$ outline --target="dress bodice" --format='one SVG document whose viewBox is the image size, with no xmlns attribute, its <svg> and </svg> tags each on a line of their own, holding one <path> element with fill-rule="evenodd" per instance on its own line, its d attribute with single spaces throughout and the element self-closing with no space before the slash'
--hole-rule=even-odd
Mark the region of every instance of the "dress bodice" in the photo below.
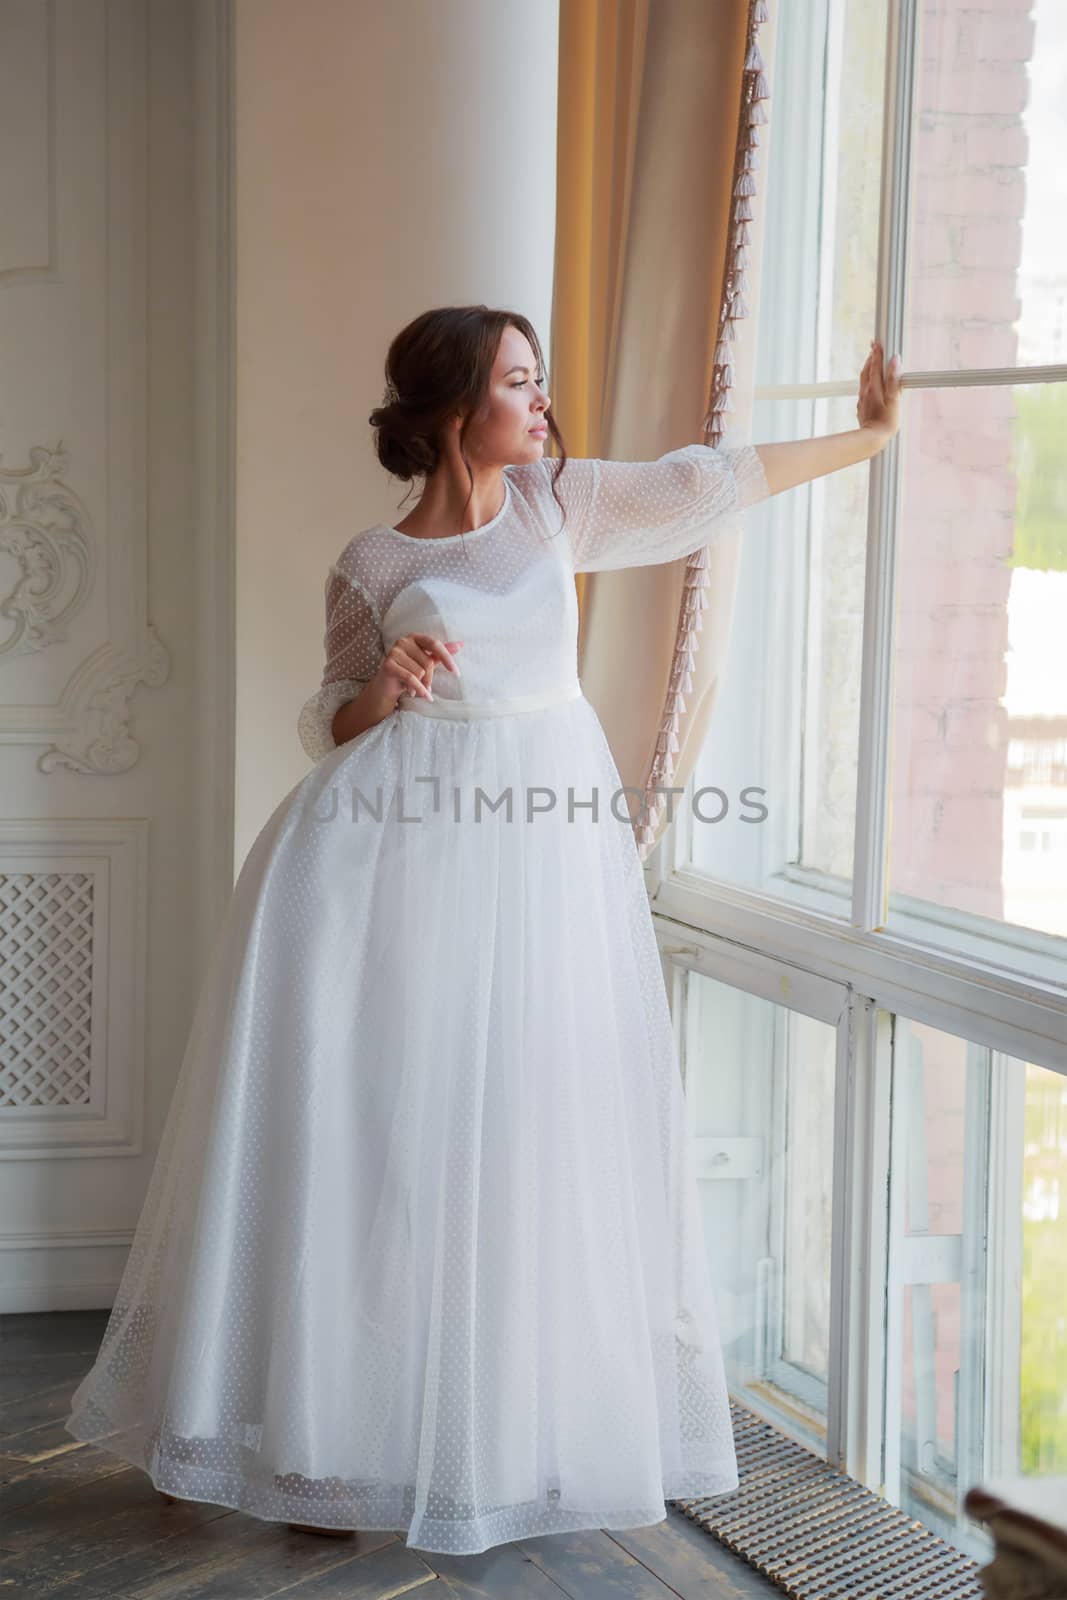
<svg viewBox="0 0 1067 1600">
<path fill-rule="evenodd" d="M 646 463 L 570 457 L 556 478 L 560 463 L 549 459 L 504 467 L 505 501 L 497 515 L 477 529 L 457 535 L 423 538 L 378 523 L 353 535 L 331 567 L 326 579 L 326 664 L 321 687 L 302 707 L 298 728 L 305 750 L 316 759 L 335 747 L 330 725 L 339 706 L 358 695 L 399 637 L 423 631 L 443 641 L 462 639 L 458 677 L 441 664 L 433 675 L 433 698 L 482 705 L 560 693 L 577 684 L 578 609 L 574 581 L 576 573 L 666 562 L 686 555 L 715 538 L 743 508 L 768 492 L 759 456 L 751 445 L 727 450 L 693 443 Z"/>
<path fill-rule="evenodd" d="M 441 640 L 464 640 L 463 648 L 455 654 L 459 676 L 440 665 L 432 678 L 434 699 L 485 702 L 541 694 L 576 681 L 578 612 L 570 550 L 564 534 L 544 527 L 541 508 L 531 506 L 523 492 L 523 468 L 505 469 L 505 502 L 498 516 L 474 531 L 444 538 L 416 538 L 386 527 L 369 528 L 355 538 L 337 565 L 357 582 L 376 613 L 383 654 L 402 636 L 423 631 Z"/>
</svg>

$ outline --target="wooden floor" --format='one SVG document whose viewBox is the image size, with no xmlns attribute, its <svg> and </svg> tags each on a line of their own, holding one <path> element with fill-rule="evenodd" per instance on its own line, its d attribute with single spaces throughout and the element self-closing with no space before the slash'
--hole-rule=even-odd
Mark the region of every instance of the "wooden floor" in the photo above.
<svg viewBox="0 0 1067 1600">
<path fill-rule="evenodd" d="M 0 1598 L 57 1596 L 77 1600 L 257 1600 L 282 1595 L 300 1600 L 367 1600 L 416 1593 L 428 1600 L 457 1596 L 481 1600 L 671 1600 L 769 1600 L 780 1593 L 672 1507 L 665 1523 L 627 1532 L 589 1532 L 544 1536 L 497 1547 L 478 1555 L 448 1556 L 409 1549 L 400 1534 L 367 1532 L 349 1539 L 303 1534 L 219 1505 L 165 1503 L 147 1476 L 94 1446 L 77 1442 L 63 1429 L 70 1394 L 95 1357 L 108 1318 L 105 1311 L 0 1316 Z"/>
</svg>

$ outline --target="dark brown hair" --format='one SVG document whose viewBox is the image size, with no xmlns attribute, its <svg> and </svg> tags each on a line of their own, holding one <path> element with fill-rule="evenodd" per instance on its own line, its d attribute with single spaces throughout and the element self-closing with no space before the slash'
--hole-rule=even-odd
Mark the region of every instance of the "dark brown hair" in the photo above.
<svg viewBox="0 0 1067 1600">
<path fill-rule="evenodd" d="M 545 369 L 541 347 L 531 322 L 519 313 L 480 304 L 435 308 L 422 313 L 398 332 L 389 346 L 385 364 L 386 392 L 383 405 L 372 411 L 367 421 L 376 429 L 375 449 L 380 463 L 393 476 L 407 480 L 431 475 L 441 459 L 439 437 L 449 418 L 459 412 L 466 413 L 459 433 L 459 449 L 470 479 L 469 503 L 475 481 L 463 446 L 469 427 L 486 402 L 493 366 L 505 327 L 513 326 L 528 339 L 543 375 Z M 565 445 L 550 408 L 544 413 L 547 427 L 560 452 L 551 480 L 552 493 L 563 512 L 555 484 L 568 458 Z"/>
</svg>

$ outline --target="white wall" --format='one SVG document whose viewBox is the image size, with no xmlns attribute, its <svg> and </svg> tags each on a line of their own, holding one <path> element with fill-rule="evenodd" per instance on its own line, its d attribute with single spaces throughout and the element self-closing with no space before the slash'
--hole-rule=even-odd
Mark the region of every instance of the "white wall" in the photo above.
<svg viewBox="0 0 1067 1600">
<path fill-rule="evenodd" d="M 354 531 L 377 521 L 393 522 L 407 486 L 385 475 L 374 455 L 367 415 L 382 399 L 383 361 L 390 339 L 404 323 L 433 305 L 479 302 L 512 306 L 531 318 L 548 353 L 554 239 L 558 0 L 373 0 L 236 0 L 237 391 L 237 688 L 235 870 L 278 801 L 309 769 L 294 728 L 300 704 L 319 684 L 322 662 L 322 591 L 327 567 Z"/>
</svg>

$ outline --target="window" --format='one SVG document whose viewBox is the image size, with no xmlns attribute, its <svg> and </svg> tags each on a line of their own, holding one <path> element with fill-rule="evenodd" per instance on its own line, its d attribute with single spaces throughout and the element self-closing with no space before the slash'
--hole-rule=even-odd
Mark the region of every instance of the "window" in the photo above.
<svg viewBox="0 0 1067 1600">
<path fill-rule="evenodd" d="M 813 985 L 808 1004 L 821 1014 L 811 1015 L 694 972 L 688 978 L 684 1041 L 692 1147 L 703 1202 L 706 1237 L 717 1241 L 714 1273 L 724 1350 L 732 1392 L 768 1420 L 781 1422 L 811 1447 L 825 1454 L 830 1348 L 830 1277 L 835 1021 L 848 999 L 841 987 Z"/>
<path fill-rule="evenodd" d="M 977 1556 L 985 1538 L 959 1510 L 967 1487 L 996 1475 L 1067 1471 L 1067 1296 L 1058 1264 L 1067 1249 L 1067 437 L 1066 99 L 1055 75 L 1067 54 L 1067 13 L 1052 0 L 814 0 L 779 8 L 768 147 L 754 438 L 784 438 L 853 427 L 857 374 L 876 328 L 902 353 L 910 384 L 904 433 L 880 458 L 778 496 L 760 508 L 742 551 L 721 691 L 685 806 L 648 867 L 653 913 L 674 989 L 712 1270 L 720 1293 L 731 1384 L 738 1398 Z M 729 804 L 694 804 L 703 787 L 719 789 Z"/>
<path fill-rule="evenodd" d="M 1007 0 L 972 7 L 959 0 L 820 0 L 800 16 L 783 6 L 775 64 L 753 436 L 773 439 L 852 428 L 857 374 L 876 326 L 903 355 L 909 378 L 903 434 L 883 456 L 776 497 L 754 514 L 742 558 L 722 690 L 696 778 L 735 802 L 721 821 L 691 817 L 678 864 L 690 872 L 939 952 L 945 959 L 1009 971 L 1067 993 L 1067 857 L 1053 853 L 1041 894 L 1034 894 L 1020 814 L 1035 803 L 1067 810 L 1067 628 L 1067 364 L 1067 257 L 1061 245 L 1067 107 L 1054 67 L 1067 48 L 1067 14 L 1051 0 L 1036 0 L 1035 14 Z M 741 799 L 755 790 L 768 814 L 754 825 Z"/>
</svg>

